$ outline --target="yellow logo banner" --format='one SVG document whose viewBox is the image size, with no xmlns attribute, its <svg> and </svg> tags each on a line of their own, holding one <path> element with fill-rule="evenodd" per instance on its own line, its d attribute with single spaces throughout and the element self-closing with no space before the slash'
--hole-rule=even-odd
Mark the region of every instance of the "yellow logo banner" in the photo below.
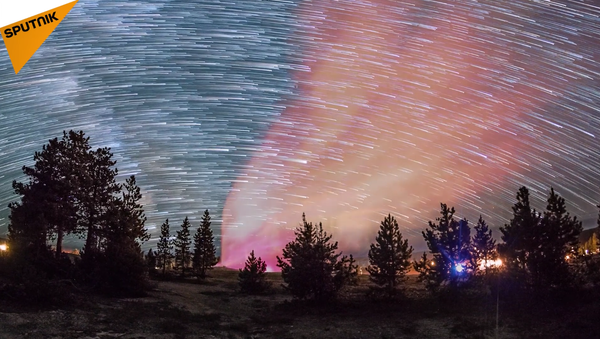
<svg viewBox="0 0 600 339">
<path fill-rule="evenodd" d="M 66 4 L 30 17 L 28 18 L 1 28 L 0 30 L 14 69 L 17 74 L 59 24 L 66 16 L 78 1 L 78 0 Z"/>
</svg>

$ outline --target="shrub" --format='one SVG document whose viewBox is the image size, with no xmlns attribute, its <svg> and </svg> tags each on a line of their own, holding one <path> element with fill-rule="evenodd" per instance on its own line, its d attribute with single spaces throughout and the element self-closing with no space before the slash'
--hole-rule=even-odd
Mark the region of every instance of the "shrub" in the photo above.
<svg viewBox="0 0 600 339">
<path fill-rule="evenodd" d="M 238 278 L 241 291 L 250 294 L 257 294 L 264 293 L 269 288 L 271 284 L 265 280 L 266 264 L 260 257 L 256 258 L 253 250 L 247 259 L 244 269 L 240 269 Z"/>
</svg>

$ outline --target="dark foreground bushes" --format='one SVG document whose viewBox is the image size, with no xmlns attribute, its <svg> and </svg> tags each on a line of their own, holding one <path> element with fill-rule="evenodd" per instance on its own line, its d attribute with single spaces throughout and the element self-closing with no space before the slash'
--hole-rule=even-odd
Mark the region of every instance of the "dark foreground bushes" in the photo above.
<svg viewBox="0 0 600 339">
<path fill-rule="evenodd" d="M 147 288 L 147 265 L 144 261 L 140 244 L 150 239 L 145 227 L 146 218 L 141 204 L 142 194 L 134 176 L 129 176 L 122 185 L 116 182 L 118 171 L 110 148 L 105 147 L 93 150 L 88 137 L 81 131 L 63 132 L 63 137 L 50 140 L 33 157 L 35 165 L 31 167 L 24 166 L 22 170 L 26 178 L 23 182 L 13 181 L 12 187 L 19 200 L 10 203 L 8 256 L 4 260 L 4 274 L 7 291 L 24 294 L 31 299 L 53 294 L 51 289 L 65 281 L 76 287 L 115 296 L 142 296 Z M 78 236 L 85 239 L 80 262 L 72 262 L 63 252 L 63 243 L 66 236 Z M 48 246 L 49 240 L 56 245 L 52 248 Z"/>
<path fill-rule="evenodd" d="M 12 279 L 7 279 L 5 274 L 0 283 L 0 298 L 5 304 L 9 304 L 25 306 L 60 306 L 65 305 L 71 301 L 71 296 L 75 291 L 71 281 L 67 279 L 49 279 L 47 272 L 36 267 L 30 264 L 25 264 L 13 270 Z M 5 273 L 11 269 L 5 266 L 2 271 Z"/>
</svg>

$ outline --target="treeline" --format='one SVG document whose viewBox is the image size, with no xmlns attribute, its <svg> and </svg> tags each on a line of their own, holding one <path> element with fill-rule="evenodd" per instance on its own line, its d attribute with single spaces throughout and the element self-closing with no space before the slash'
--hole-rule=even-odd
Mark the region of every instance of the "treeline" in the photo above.
<svg viewBox="0 0 600 339">
<path fill-rule="evenodd" d="M 526 290 L 543 291 L 578 288 L 600 284 L 600 255 L 597 247 L 585 251 L 579 243 L 579 236 L 582 231 L 582 223 L 566 211 L 565 200 L 551 188 L 547 201 L 546 209 L 540 213 L 531 207 L 528 188 L 522 186 L 517 193 L 517 200 L 512 209 L 513 215 L 509 223 L 500 228 L 502 243 L 497 244 L 485 220 L 480 216 L 472 231 L 468 219 L 456 219 L 454 208 L 442 203 L 439 217 L 429 222 L 422 234 L 429 250 L 418 261 L 412 261 L 413 248 L 401 234 L 397 220 L 391 214 L 384 218 L 368 253 L 369 264 L 366 268 L 372 285 L 370 293 L 392 297 L 401 291 L 408 272 L 413 268 L 419 273 L 418 278 L 431 292 L 436 292 L 494 285 L 502 281 L 502 287 L 508 290 Z M 332 299 L 342 287 L 356 282 L 357 268 L 352 257 L 343 257 L 337 251 L 337 243 L 323 229 L 321 224 L 316 226 L 307 222 L 303 214 L 303 224 L 295 231 L 296 239 L 284 247 L 282 257 L 277 258 L 286 287 L 295 296 L 302 299 Z M 265 270 L 264 262 L 258 259 L 258 263 L 246 267 L 245 271 L 256 272 L 255 266 L 261 267 L 260 272 Z M 244 273 L 255 280 L 259 279 L 259 274 Z M 253 251 L 248 263 L 255 262 Z M 600 214 L 597 222 L 600 227 Z"/>
<path fill-rule="evenodd" d="M 141 252 L 141 243 L 149 239 L 145 226 L 146 219 L 141 203 L 142 196 L 134 175 L 130 177 L 123 183 L 117 183 L 116 178 L 118 173 L 110 148 L 100 148 L 93 150 L 83 132 L 64 132 L 62 138 L 51 139 L 41 151 L 34 154 L 34 166 L 21 168 L 26 176 L 26 182 L 13 182 L 14 191 L 21 200 L 10 204 L 9 247 L 0 263 L 0 272 L 3 278 L 0 282 L 0 293 L 8 299 L 41 301 L 54 298 L 67 286 L 114 295 L 141 295 L 148 288 L 146 267 Z M 80 256 L 72 257 L 62 251 L 64 238 L 68 236 L 76 236 L 86 241 Z M 49 241 L 56 243 L 55 249 L 48 245 Z"/>
<path fill-rule="evenodd" d="M 13 181 L 14 193 L 20 196 L 20 200 L 9 204 L 8 251 L 0 251 L 0 299 L 22 302 L 63 302 L 70 299 L 65 295 L 75 291 L 94 292 L 114 296 L 143 296 L 150 287 L 149 275 L 166 275 L 167 270 L 176 272 L 180 279 L 190 275 L 203 280 L 208 272 L 218 261 L 209 211 L 205 211 L 195 235 L 190 234 L 191 224 L 187 216 L 173 239 L 170 234 L 168 218 L 161 227 L 161 234 L 156 251 L 150 249 L 145 257 L 140 246 L 150 238 L 145 228 L 146 218 L 141 204 L 142 194 L 133 175 L 120 184 L 116 181 L 118 170 L 110 148 L 91 149 L 89 139 L 82 131 L 63 132 L 62 138 L 54 138 L 34 154 L 32 167 L 24 166 L 22 170 L 27 179 L 23 182 Z M 85 244 L 77 256 L 63 252 L 63 243 L 66 237 L 74 236 L 84 240 Z"/>
<path fill-rule="evenodd" d="M 169 219 L 163 223 L 156 249 L 152 249 L 144 256 L 140 245 L 149 239 L 145 226 L 146 219 L 141 202 L 142 196 L 134 175 L 121 184 L 115 181 L 118 173 L 110 148 L 92 149 L 84 133 L 71 131 L 53 139 L 34 155 L 35 164 L 31 167 L 23 166 L 26 182 L 13 182 L 13 188 L 21 200 L 10 204 L 9 251 L 0 256 L 0 297 L 22 300 L 53 299 L 65 286 L 117 296 L 143 295 L 149 288 L 149 273 L 163 278 L 174 272 L 180 277 L 193 276 L 203 280 L 218 261 L 209 211 L 205 210 L 194 236 L 190 233 L 191 224 L 187 216 L 173 238 L 170 233 Z M 511 221 L 500 229 L 502 243 L 497 244 L 485 220 L 481 216 L 472 229 L 468 220 L 455 218 L 455 209 L 442 203 L 439 217 L 429 222 L 422 234 L 429 250 L 416 261 L 412 260 L 413 248 L 403 236 L 397 221 L 391 214 L 383 219 L 368 252 L 369 264 L 366 268 L 371 284 L 370 294 L 392 297 L 401 293 L 408 271 L 415 269 L 419 274 L 418 279 L 432 292 L 502 284 L 503 288 L 542 291 L 580 287 L 600 284 L 600 258 L 596 242 L 587 243 L 585 249 L 581 248 L 578 237 L 582 231 L 582 222 L 567 212 L 565 201 L 551 188 L 545 210 L 538 211 L 530 205 L 528 189 L 522 186 L 517 193 Z M 295 230 L 295 239 L 286 245 L 277 260 L 286 289 L 297 299 L 330 300 L 347 286 L 358 282 L 358 266 L 352 255 L 346 257 L 338 249 L 338 243 L 319 225 L 307 221 L 303 214 L 301 226 Z M 269 289 L 265 262 L 252 251 L 239 275 L 240 290 L 249 293 L 262 293 Z M 80 256 L 70 256 L 62 252 L 62 244 L 66 236 L 77 236 L 86 241 Z M 55 242 L 55 249 L 48 243 Z"/>
</svg>

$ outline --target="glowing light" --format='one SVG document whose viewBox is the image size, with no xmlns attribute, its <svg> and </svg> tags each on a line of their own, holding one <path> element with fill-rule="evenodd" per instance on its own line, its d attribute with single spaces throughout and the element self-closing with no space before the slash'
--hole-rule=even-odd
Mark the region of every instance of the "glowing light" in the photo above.
<svg viewBox="0 0 600 339">
<path fill-rule="evenodd" d="M 432 260 L 430 264 L 432 265 L 430 266 L 435 266 L 435 262 L 433 261 Z"/>
<path fill-rule="evenodd" d="M 503 264 L 501 259 L 496 259 L 498 260 L 482 260 L 479 265 L 479 269 L 483 270 L 486 268 L 499 267 L 503 266 L 501 265 Z"/>
<path fill-rule="evenodd" d="M 565 259 L 568 260 L 570 259 L 570 256 L 568 255 L 566 255 Z"/>
<path fill-rule="evenodd" d="M 0 251 L 7 251 L 7 247 L 8 248 L 6 244 L 0 244 Z"/>
<path fill-rule="evenodd" d="M 458 273 L 462 273 L 463 272 L 465 268 L 463 264 L 461 263 L 460 263 L 456 265 L 455 269 Z"/>
</svg>

